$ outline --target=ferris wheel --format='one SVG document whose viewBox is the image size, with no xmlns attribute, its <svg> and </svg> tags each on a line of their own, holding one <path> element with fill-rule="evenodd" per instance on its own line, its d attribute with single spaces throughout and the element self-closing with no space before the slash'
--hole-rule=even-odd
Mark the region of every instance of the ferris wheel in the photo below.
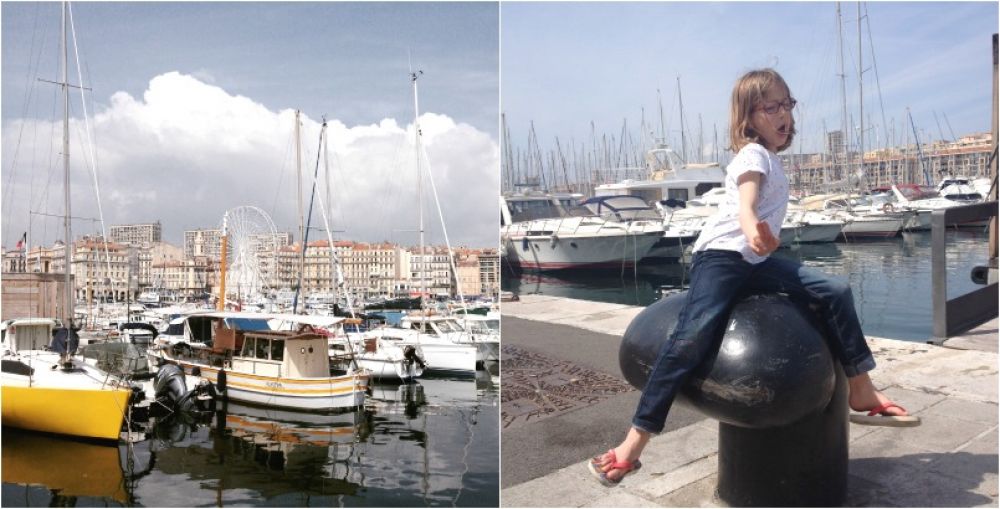
<svg viewBox="0 0 1000 509">
<path fill-rule="evenodd" d="M 276 273 L 278 240 L 276 227 L 268 214 L 258 207 L 250 206 L 241 206 L 225 211 L 222 222 L 222 233 L 227 236 L 226 294 L 248 298 L 264 295 Z"/>
</svg>

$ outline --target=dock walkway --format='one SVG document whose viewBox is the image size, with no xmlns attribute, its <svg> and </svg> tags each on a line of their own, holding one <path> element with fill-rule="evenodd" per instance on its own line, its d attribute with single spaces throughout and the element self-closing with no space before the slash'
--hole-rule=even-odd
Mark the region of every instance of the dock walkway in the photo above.
<svg viewBox="0 0 1000 509">
<path fill-rule="evenodd" d="M 679 404 L 674 406 L 663 434 L 654 437 L 643 454 L 643 468 L 614 488 L 604 488 L 591 478 L 584 460 L 615 445 L 623 437 L 639 394 L 625 382 L 618 368 L 617 352 L 622 333 L 641 308 L 539 295 L 523 295 L 520 300 L 503 304 L 502 467 L 501 505 L 505 507 L 716 507 L 724 505 L 714 495 L 717 465 L 717 423 Z M 998 414 L 997 323 L 996 319 L 961 337 L 950 339 L 940 346 L 881 338 L 868 338 L 878 366 L 871 374 L 878 387 L 924 421 L 918 428 L 885 428 L 851 425 L 848 506 L 998 506 Z"/>
</svg>

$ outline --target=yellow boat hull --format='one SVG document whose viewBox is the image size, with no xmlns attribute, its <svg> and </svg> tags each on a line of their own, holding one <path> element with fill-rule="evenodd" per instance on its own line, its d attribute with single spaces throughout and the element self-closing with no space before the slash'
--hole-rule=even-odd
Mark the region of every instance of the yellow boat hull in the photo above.
<svg viewBox="0 0 1000 509">
<path fill-rule="evenodd" d="M 36 431 L 82 437 L 111 440 L 118 440 L 130 393 L 128 389 L 83 389 L 3 386 L 0 401 L 2 408 L 2 425 Z"/>
</svg>

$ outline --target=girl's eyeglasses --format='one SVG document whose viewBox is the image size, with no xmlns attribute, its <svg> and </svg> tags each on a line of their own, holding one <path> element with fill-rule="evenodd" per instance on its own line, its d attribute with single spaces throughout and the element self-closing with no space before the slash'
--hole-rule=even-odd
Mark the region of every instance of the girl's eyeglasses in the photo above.
<svg viewBox="0 0 1000 509">
<path fill-rule="evenodd" d="M 798 102 L 792 97 L 781 102 L 774 102 L 768 103 L 757 108 L 758 110 L 762 110 L 768 114 L 773 115 L 778 113 L 781 108 L 784 108 L 786 111 L 791 112 Z"/>
</svg>

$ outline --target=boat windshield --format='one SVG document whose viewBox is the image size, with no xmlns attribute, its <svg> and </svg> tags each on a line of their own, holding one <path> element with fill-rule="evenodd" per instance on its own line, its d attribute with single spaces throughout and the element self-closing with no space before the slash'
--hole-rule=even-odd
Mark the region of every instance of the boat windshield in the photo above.
<svg viewBox="0 0 1000 509">
<path fill-rule="evenodd" d="M 435 322 L 441 332 L 462 332 L 463 330 L 461 326 L 457 322 L 453 320 L 443 320 Z"/>
<path fill-rule="evenodd" d="M 465 321 L 466 329 L 471 332 L 487 334 L 494 332 L 499 332 L 500 328 L 500 323 L 499 319 L 488 319 L 486 320 L 469 320 Z"/>
<path fill-rule="evenodd" d="M 558 218 L 562 217 L 562 212 L 559 207 L 550 200 L 526 200 L 524 201 L 509 201 L 508 206 L 511 212 L 512 222 L 519 222 L 542 219 Z"/>
<path fill-rule="evenodd" d="M 614 218 L 615 220 L 627 222 L 644 220 L 649 221 L 657 221 L 662 219 L 660 215 L 640 198 L 633 196 L 621 196 L 603 200 L 602 202 L 595 202 L 586 204 L 587 208 L 594 213 L 606 218 Z"/>
<path fill-rule="evenodd" d="M 672 150 L 668 148 L 658 148 L 648 152 L 646 158 L 651 171 L 672 171 L 683 166 L 683 162 L 679 156 Z"/>
</svg>

